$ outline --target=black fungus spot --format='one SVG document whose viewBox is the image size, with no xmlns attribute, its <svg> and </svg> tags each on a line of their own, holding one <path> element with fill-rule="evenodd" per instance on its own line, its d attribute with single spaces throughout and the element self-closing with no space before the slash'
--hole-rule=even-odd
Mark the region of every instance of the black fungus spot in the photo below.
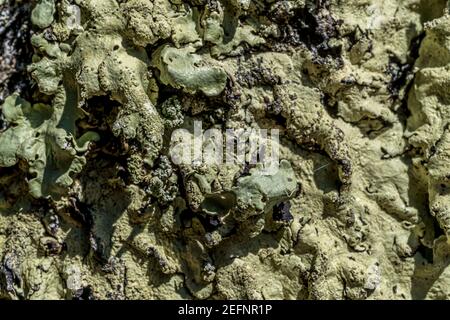
<svg viewBox="0 0 450 320">
<path fill-rule="evenodd" d="M 303 44 L 316 55 L 321 58 L 329 56 L 336 58 L 340 58 L 342 47 L 330 47 L 329 40 L 338 36 L 338 27 L 341 22 L 333 18 L 328 8 L 328 1 L 322 1 L 313 5 L 309 2 L 303 7 L 292 9 L 283 1 L 275 5 L 269 17 L 269 19 L 278 24 L 281 32 L 281 42 L 285 44 L 297 46 Z"/>
<path fill-rule="evenodd" d="M 252 68 L 239 68 L 236 74 L 236 79 L 238 83 L 249 88 L 252 88 L 256 86 L 269 86 L 271 87 L 275 85 L 281 84 L 282 81 L 279 76 L 275 75 L 270 67 L 265 65 L 263 59 L 260 57 L 256 59 Z"/>
<path fill-rule="evenodd" d="M 406 83 L 407 77 L 410 72 L 412 68 L 412 65 L 408 63 L 402 64 L 400 60 L 395 56 L 390 56 L 388 67 L 386 73 L 391 76 L 391 80 L 388 85 L 388 89 L 392 96 L 397 97 L 401 89 Z"/>
<path fill-rule="evenodd" d="M 95 300 L 93 293 L 93 290 L 91 286 L 87 286 L 85 287 L 80 289 L 74 294 L 73 299 L 74 300 Z"/>
<path fill-rule="evenodd" d="M 293 217 L 290 211 L 291 205 L 289 201 L 285 202 L 283 202 L 278 204 L 273 207 L 273 220 L 276 221 L 283 221 L 288 222 L 293 220 Z"/>
<path fill-rule="evenodd" d="M 386 72 L 388 74 L 391 76 L 391 80 L 388 85 L 388 89 L 391 94 L 394 98 L 398 97 L 399 92 L 403 87 L 411 85 L 407 83 L 408 77 L 412 72 L 415 61 L 419 56 L 419 51 L 421 43 L 425 36 L 425 33 L 422 33 L 411 41 L 408 58 L 408 60 L 406 63 L 402 63 L 399 58 L 393 55 L 389 59 L 389 63 Z"/>
<path fill-rule="evenodd" d="M 33 51 L 30 44 L 31 31 L 29 18 L 31 10 L 31 3 L 21 3 L 14 1 L 10 1 L 0 6 L 0 104 L 3 103 L 4 99 L 12 93 L 17 92 L 25 99 L 30 99 L 30 92 L 31 82 L 27 72 L 27 67 L 31 62 L 32 53 Z"/>
<path fill-rule="evenodd" d="M 14 287 L 16 286 L 20 286 L 22 280 L 15 270 L 14 265 L 12 258 L 6 257 L 3 262 L 0 266 L 0 289 L 3 288 L 8 292 L 15 292 Z"/>
</svg>

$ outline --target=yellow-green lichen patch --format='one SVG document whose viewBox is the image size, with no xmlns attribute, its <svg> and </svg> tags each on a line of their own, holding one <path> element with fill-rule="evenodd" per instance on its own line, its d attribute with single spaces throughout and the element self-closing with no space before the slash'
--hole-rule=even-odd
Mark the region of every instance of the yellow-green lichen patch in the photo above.
<svg viewBox="0 0 450 320">
<path fill-rule="evenodd" d="M 165 84 L 171 85 L 175 88 L 182 89 L 190 93 L 194 93 L 200 91 L 209 96 L 214 96 L 218 95 L 224 90 L 227 78 L 226 72 L 218 65 L 214 65 L 210 59 L 196 54 L 194 48 L 190 47 L 179 48 L 179 49 L 168 46 L 162 46 L 153 56 L 153 64 L 158 67 L 160 73 L 159 78 Z"/>
<path fill-rule="evenodd" d="M 450 117 L 450 21 L 448 0 L 374 0 L 356 1 L 322 0 L 253 1 L 245 0 L 41 0 L 26 2 L 0 0 L 0 38 L 4 44 L 0 59 L 7 80 L 2 87 L 0 123 L 0 298 L 13 299 L 444 299 L 449 299 L 450 215 L 449 199 Z M 267 163 L 256 157 L 251 142 L 264 143 L 269 138 L 257 135 L 264 130 L 276 129 L 278 140 L 270 142 L 270 150 L 279 149 L 279 161 Z M 28 67 L 31 86 L 22 72 L 10 77 L 10 68 L 27 68 L 21 58 L 27 53 L 26 46 L 18 46 L 13 35 L 27 32 L 33 54 Z M 228 150 L 227 133 L 232 133 L 233 151 Z M 268 144 L 257 150 L 267 154 Z M 17 12 L 29 15 L 17 20 Z"/>
<path fill-rule="evenodd" d="M 44 29 L 50 26 L 54 20 L 54 15 L 56 11 L 55 2 L 54 0 L 40 0 L 32 12 L 31 16 L 31 20 L 33 24 L 42 29 Z"/>
<path fill-rule="evenodd" d="M 36 197 L 52 195 L 57 196 L 63 193 L 72 183 L 72 174 L 80 172 L 85 161 L 83 153 L 89 141 L 99 139 L 95 133 L 87 133 L 77 141 L 69 128 L 59 127 L 63 110 L 53 110 L 48 105 L 36 104 L 32 106 L 26 101 L 16 96 L 10 96 L 3 106 L 3 113 L 7 119 L 13 126 L 4 132 L 0 137 L 2 148 L 0 166 L 5 167 L 13 166 L 20 160 L 25 160 L 28 164 L 30 173 L 33 177 L 29 181 L 30 193 Z M 77 119 L 73 118 L 73 122 Z"/>
</svg>

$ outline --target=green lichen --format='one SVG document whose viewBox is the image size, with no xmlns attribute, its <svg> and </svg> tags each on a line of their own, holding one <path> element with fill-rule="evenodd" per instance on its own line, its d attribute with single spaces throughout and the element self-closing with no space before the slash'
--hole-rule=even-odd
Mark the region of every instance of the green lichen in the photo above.
<svg viewBox="0 0 450 320">
<path fill-rule="evenodd" d="M 272 169 L 276 172 L 266 171 L 261 168 L 251 169 L 251 175 L 238 179 L 237 186 L 234 192 L 236 195 L 237 205 L 242 214 L 237 213 L 236 218 L 240 220 L 245 219 L 249 216 L 263 212 L 272 208 L 275 204 L 292 198 L 298 189 L 298 184 L 293 169 L 288 161 L 282 160 L 278 169 Z"/>
<path fill-rule="evenodd" d="M 161 111 L 164 118 L 165 127 L 169 129 L 173 129 L 182 125 L 184 121 L 183 108 L 182 104 L 177 97 L 171 97 L 165 100 L 161 106 Z"/>
<path fill-rule="evenodd" d="M 446 235 L 450 235 L 450 209 L 448 205 L 448 199 L 447 190 L 450 186 L 447 171 L 447 160 L 450 155 L 449 150 L 449 132 L 450 114 L 447 109 L 450 104 L 450 97 L 448 93 L 450 88 L 450 82 L 448 78 L 450 74 L 450 18 L 447 14 L 442 17 L 434 20 L 426 25 L 427 34 L 423 42 L 419 58 L 416 63 L 418 69 L 409 97 L 408 106 L 412 113 L 408 120 L 408 132 L 409 142 L 416 148 L 421 151 L 422 155 L 416 157 L 417 164 L 427 172 L 427 176 L 430 212 L 435 217 Z"/>
<path fill-rule="evenodd" d="M 194 8 L 195 9 L 190 10 L 184 14 L 176 17 L 172 20 L 173 28 L 173 33 L 171 37 L 174 44 L 177 48 L 187 44 L 191 44 L 195 46 L 199 45 L 200 37 L 197 31 L 197 23 L 199 14 L 198 10 Z"/>
<path fill-rule="evenodd" d="M 195 49 L 192 47 L 176 48 L 166 45 L 162 45 L 153 55 L 153 62 L 160 72 L 159 78 L 165 84 L 173 86 L 175 88 L 182 89 L 189 93 L 193 93 L 200 91 L 209 96 L 215 96 L 221 93 L 224 89 L 226 84 L 227 76 L 226 72 L 220 67 L 211 63 L 210 59 L 194 53 Z"/>
<path fill-rule="evenodd" d="M 153 44 L 160 39 L 166 39 L 171 35 L 172 25 L 170 19 L 170 5 L 169 1 L 163 0 L 152 1 L 148 0 L 135 0 L 126 2 L 121 5 L 126 21 L 126 29 L 129 37 L 137 45 L 143 47 L 149 44 Z"/>
<path fill-rule="evenodd" d="M 54 15 L 56 11 L 55 0 L 40 0 L 36 6 L 33 10 L 31 16 L 31 20 L 33 24 L 42 29 L 44 29 L 50 26 L 54 20 Z"/>
<path fill-rule="evenodd" d="M 0 167 L 9 167 L 17 164 L 19 160 L 25 160 L 29 166 L 29 171 L 32 177 L 28 182 L 31 196 L 42 197 L 50 196 L 57 197 L 64 193 L 73 182 L 72 176 L 81 171 L 86 161 L 83 155 L 87 148 L 90 141 L 98 140 L 99 136 L 93 132 L 88 132 L 77 139 L 70 127 L 65 126 L 68 122 L 63 119 L 64 109 L 58 107 L 54 109 L 47 105 L 39 104 L 32 105 L 14 94 L 8 98 L 2 108 L 3 114 L 11 127 L 0 135 L 0 140 L 2 148 L 0 152 Z M 55 99 L 62 99 L 65 93 L 61 92 Z M 77 117 L 74 113 L 72 120 L 72 128 Z"/>
<path fill-rule="evenodd" d="M 252 1 L 248 0 L 73 0 L 1 1 L 0 36 L 5 44 L 0 66 L 17 67 L 24 52 L 15 54 L 14 34 L 27 31 L 26 25 L 16 26 L 16 21 L 31 19 L 33 55 L 28 70 L 33 82 L 26 88 L 26 77 L 18 84 L 5 72 L 7 92 L 22 92 L 9 97 L 0 109 L 0 298 L 21 299 L 450 299 L 450 216 L 449 197 L 450 119 L 449 76 L 450 53 L 448 0 L 341 1 L 337 0 Z M 244 161 L 216 163 L 211 154 L 179 163 L 180 155 L 192 151 L 193 121 L 202 121 L 203 127 L 221 132 L 227 129 L 279 129 L 279 171 Z M 30 17 L 17 20 L 13 15 L 21 5 L 34 9 Z M 220 145 L 216 140 L 206 136 L 200 143 L 204 149 Z"/>
</svg>

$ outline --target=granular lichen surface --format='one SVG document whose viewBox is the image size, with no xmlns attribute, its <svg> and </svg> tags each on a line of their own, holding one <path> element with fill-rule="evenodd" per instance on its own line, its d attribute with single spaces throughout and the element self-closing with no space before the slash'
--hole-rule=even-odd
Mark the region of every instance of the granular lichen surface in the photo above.
<svg viewBox="0 0 450 320">
<path fill-rule="evenodd" d="M 450 299 L 450 16 L 448 0 L 60 0 L 0 0 L 0 265 L 0 299 L 444 299 Z M 254 163 L 178 162 L 187 140 L 196 138 L 195 123 L 213 131 L 276 129 L 279 134 L 279 169 L 273 173 Z M 203 141 L 205 148 L 213 146 L 212 137 Z"/>
</svg>

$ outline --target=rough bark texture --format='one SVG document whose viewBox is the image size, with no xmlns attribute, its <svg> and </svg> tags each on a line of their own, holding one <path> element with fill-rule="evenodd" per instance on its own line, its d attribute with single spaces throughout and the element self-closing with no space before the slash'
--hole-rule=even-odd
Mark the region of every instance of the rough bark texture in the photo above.
<svg viewBox="0 0 450 320">
<path fill-rule="evenodd" d="M 29 2 L 0 1 L 0 299 L 446 299 L 450 298 L 450 175 L 450 18 L 446 0 L 294 0 L 290 1 L 200 0 L 42 0 Z M 280 171 L 269 173 L 253 163 L 211 164 L 195 161 L 180 164 L 174 160 L 188 147 L 182 138 L 194 139 L 194 121 L 201 121 L 204 129 L 279 129 Z M 206 138 L 205 146 L 215 141 Z"/>
</svg>

